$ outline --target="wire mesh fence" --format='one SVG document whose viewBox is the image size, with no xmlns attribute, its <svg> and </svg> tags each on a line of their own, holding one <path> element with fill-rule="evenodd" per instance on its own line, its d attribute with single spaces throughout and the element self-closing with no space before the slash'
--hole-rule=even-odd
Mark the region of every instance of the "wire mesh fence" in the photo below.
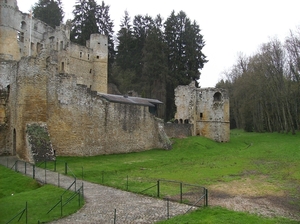
<svg viewBox="0 0 300 224">
<path fill-rule="evenodd" d="M 109 223 L 131 223 L 127 220 L 157 220 L 157 221 L 170 218 L 177 215 L 186 213 L 199 207 L 208 205 L 208 192 L 206 188 L 201 186 L 188 184 L 176 181 L 164 180 L 157 180 L 148 178 L 124 175 L 124 172 L 116 171 L 96 171 L 92 174 L 88 172 L 85 173 L 83 167 L 74 167 L 63 161 L 41 162 L 35 165 L 21 161 L 17 161 L 10 168 L 16 171 L 25 173 L 43 183 L 51 182 L 60 187 L 76 192 L 83 184 L 83 180 L 85 176 L 95 175 L 98 180 L 97 182 L 103 185 L 113 186 L 125 191 L 129 191 L 145 195 L 159 199 L 154 202 L 152 201 L 148 203 L 144 197 L 142 200 L 145 205 L 145 209 L 141 207 L 137 208 L 131 205 L 126 204 L 113 210 L 108 210 L 104 209 L 99 211 L 105 220 L 109 220 Z M 62 206 L 60 199 L 55 206 L 57 208 Z M 83 196 L 78 198 L 79 201 L 83 199 Z M 160 205 L 152 205 L 157 202 Z M 82 191 L 81 195 L 83 195 L 83 186 Z"/>
</svg>

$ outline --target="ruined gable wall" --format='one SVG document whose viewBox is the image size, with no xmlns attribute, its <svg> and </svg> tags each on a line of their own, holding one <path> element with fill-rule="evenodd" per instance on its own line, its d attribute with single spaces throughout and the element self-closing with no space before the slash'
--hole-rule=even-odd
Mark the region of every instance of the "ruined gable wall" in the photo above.
<svg viewBox="0 0 300 224">
<path fill-rule="evenodd" d="M 179 123 L 184 123 L 184 121 L 191 123 L 193 122 L 193 114 L 194 114 L 196 98 L 195 93 L 196 89 L 194 86 L 188 85 L 184 85 L 186 86 L 178 86 L 175 90 L 175 97 L 176 111 L 175 118 L 178 122 Z"/>
<path fill-rule="evenodd" d="M 230 137 L 229 106 L 229 101 L 227 91 L 223 89 L 211 88 L 206 88 L 204 89 L 198 89 L 197 92 L 198 97 L 197 100 L 197 111 L 195 119 L 196 123 L 196 135 L 201 135 L 219 142 L 225 142 L 229 141 Z M 220 94 L 220 98 L 216 100 L 215 94 Z"/>
</svg>

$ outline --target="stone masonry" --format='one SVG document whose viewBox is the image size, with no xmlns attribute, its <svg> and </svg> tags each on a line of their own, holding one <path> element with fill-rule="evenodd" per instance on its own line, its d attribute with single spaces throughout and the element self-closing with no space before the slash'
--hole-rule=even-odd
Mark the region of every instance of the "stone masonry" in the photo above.
<svg viewBox="0 0 300 224">
<path fill-rule="evenodd" d="M 99 34 L 92 34 L 85 47 L 70 42 L 70 24 L 64 24 L 54 29 L 25 13 L 19 12 L 16 0 L 0 0 L 0 126 L 0 155 L 7 154 L 16 155 L 23 160 L 32 161 L 29 150 L 26 146 L 26 125 L 33 123 L 43 123 L 47 126 L 53 148 L 57 155 L 84 156 L 141 151 L 153 148 L 170 148 L 170 142 L 163 130 L 163 122 L 156 118 L 151 108 L 157 108 L 161 102 L 155 100 L 130 97 L 126 96 L 118 98 L 119 102 L 107 100 L 107 58 L 108 54 L 107 37 Z"/>
<path fill-rule="evenodd" d="M 218 142 L 228 142 L 230 138 L 229 105 L 229 100 L 228 96 L 227 91 L 223 89 L 213 88 L 195 88 L 195 82 L 193 82 L 189 85 L 183 86 L 178 86 L 175 90 L 175 103 L 177 107 L 177 111 L 175 115 L 175 123 L 177 123 L 181 126 L 186 124 L 192 124 L 191 128 L 191 132 L 193 136 L 204 136 Z"/>
</svg>

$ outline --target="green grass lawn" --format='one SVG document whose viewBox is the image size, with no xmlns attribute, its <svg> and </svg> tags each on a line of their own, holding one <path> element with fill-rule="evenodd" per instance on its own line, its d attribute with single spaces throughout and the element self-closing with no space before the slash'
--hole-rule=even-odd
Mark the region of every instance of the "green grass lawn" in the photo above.
<svg viewBox="0 0 300 224">
<path fill-rule="evenodd" d="M 139 192 L 156 183 L 158 179 L 176 180 L 182 182 L 204 186 L 208 188 L 208 190 L 218 184 L 227 183 L 235 183 L 235 181 L 258 180 L 253 182 L 256 193 L 262 195 L 266 193 L 271 194 L 275 194 L 279 192 L 284 192 L 290 196 L 290 202 L 300 208 L 300 137 L 298 132 L 297 135 L 274 133 L 247 133 L 240 130 L 232 130 L 230 142 L 226 143 L 218 143 L 208 139 L 198 136 L 181 139 L 171 139 L 174 142 L 172 150 L 155 149 L 143 152 L 135 153 L 112 155 L 104 155 L 92 157 L 58 157 L 57 162 L 57 170 L 63 173 L 66 161 L 68 165 L 68 174 L 74 174 L 79 178 L 83 177 L 84 180 L 107 185 L 135 192 Z M 168 189 L 168 194 L 177 194 L 178 189 Z M 146 192 L 150 195 L 155 195 L 156 189 L 154 188 Z M 48 164 L 49 168 L 54 164 Z"/>
<path fill-rule="evenodd" d="M 230 211 L 226 209 L 219 207 L 205 207 L 207 208 L 200 209 L 182 216 L 178 216 L 168 220 L 159 222 L 157 223 L 162 224 L 218 224 L 274 224 L 295 224 L 299 223 L 299 222 L 281 218 L 264 218 L 246 213 L 242 212 L 238 212 Z"/>
<path fill-rule="evenodd" d="M 15 172 L 0 165 L 0 223 L 6 223 L 9 221 L 25 208 L 27 203 L 27 211 L 28 223 L 46 222 L 57 219 L 61 217 L 61 212 L 60 205 L 48 214 L 47 213 L 60 199 L 60 197 L 66 190 L 50 185 L 46 185 L 42 186 L 37 182 L 31 178 Z M 63 216 L 66 216 L 75 212 L 80 208 L 79 205 L 78 200 L 73 200 L 63 208 Z M 18 222 L 19 216 L 10 223 L 13 223 L 25 223 L 26 217 L 25 212 L 19 222 Z M 68 190 L 63 196 L 63 203 L 74 193 Z"/>
</svg>

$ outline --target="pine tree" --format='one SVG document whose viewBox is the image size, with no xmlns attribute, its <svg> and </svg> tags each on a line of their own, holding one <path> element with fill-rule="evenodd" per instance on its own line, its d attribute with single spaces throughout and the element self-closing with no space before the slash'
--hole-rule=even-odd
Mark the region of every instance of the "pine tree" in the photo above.
<svg viewBox="0 0 300 224">
<path fill-rule="evenodd" d="M 196 80 L 200 78 L 200 68 L 201 70 L 206 62 L 207 62 L 206 57 L 202 52 L 204 45 L 203 37 L 200 33 L 199 26 L 194 22 L 193 24 L 183 11 L 180 11 L 176 16 L 173 10 L 171 14 L 167 19 L 165 23 L 165 40 L 167 44 L 168 69 L 170 78 L 167 83 L 167 102 L 166 102 L 168 110 L 166 112 L 167 119 L 173 118 L 175 111 L 174 93 L 174 89 L 179 85 L 185 85 L 189 84 L 192 80 Z"/>
<path fill-rule="evenodd" d="M 142 59 L 143 63 L 142 76 L 141 84 L 143 89 L 146 90 L 146 97 L 158 99 L 164 103 L 166 103 L 166 84 L 168 77 L 168 70 L 166 52 L 167 47 L 163 37 L 162 24 L 162 18 L 158 15 L 154 22 L 153 26 L 149 30 L 145 42 L 143 50 L 143 57 Z M 158 117 L 165 118 L 165 114 L 166 108 L 165 104 L 159 107 Z"/>
<path fill-rule="evenodd" d="M 86 45 L 86 41 L 90 39 L 90 35 L 94 33 L 99 33 L 99 29 L 97 25 L 97 21 L 96 17 L 98 9 L 97 5 L 95 1 L 96 0 L 78 0 L 75 5 L 75 9 L 73 11 L 74 19 L 72 20 L 71 39 L 72 41 L 82 45 Z"/>
<path fill-rule="evenodd" d="M 123 70 L 126 71 L 124 70 L 132 69 L 134 65 L 132 58 L 133 54 L 133 39 L 132 26 L 130 23 L 130 19 L 129 15 L 127 11 L 125 11 L 125 14 L 122 21 L 121 22 L 120 29 L 117 35 L 118 44 L 117 49 L 116 62 L 119 67 Z"/>
<path fill-rule="evenodd" d="M 40 0 L 34 5 L 33 9 L 32 7 L 34 17 L 44 22 L 54 28 L 56 27 L 54 26 L 59 26 L 62 21 L 64 17 L 64 12 L 62 6 L 61 0 Z"/>
</svg>

